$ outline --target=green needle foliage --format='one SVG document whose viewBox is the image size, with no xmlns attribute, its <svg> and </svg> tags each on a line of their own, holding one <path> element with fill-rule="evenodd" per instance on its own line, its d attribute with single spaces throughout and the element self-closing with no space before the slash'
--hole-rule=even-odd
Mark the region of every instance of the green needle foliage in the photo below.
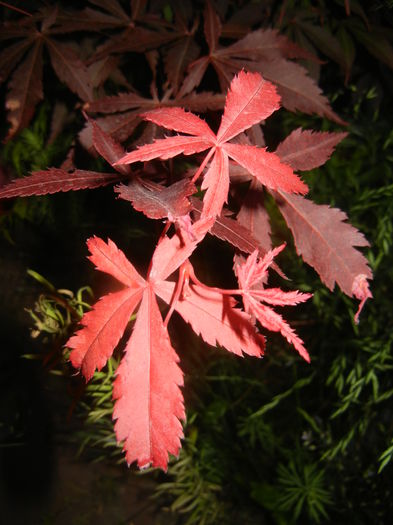
<svg viewBox="0 0 393 525">
<path fill-rule="evenodd" d="M 288 511 L 293 511 L 293 522 L 295 523 L 302 514 L 302 512 L 306 511 L 310 520 L 319 524 L 322 518 L 328 519 L 328 515 L 325 509 L 332 503 L 330 493 L 326 490 L 324 480 L 324 471 L 318 464 L 303 465 L 298 469 L 295 464 L 291 459 L 288 466 L 279 465 L 277 470 L 278 476 L 278 489 L 282 495 L 278 497 L 277 503 L 281 510 Z"/>
</svg>

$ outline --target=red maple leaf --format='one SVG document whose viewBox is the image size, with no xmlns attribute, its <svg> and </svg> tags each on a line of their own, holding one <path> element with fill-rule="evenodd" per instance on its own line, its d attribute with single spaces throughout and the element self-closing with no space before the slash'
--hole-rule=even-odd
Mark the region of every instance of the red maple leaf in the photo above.
<svg viewBox="0 0 393 525">
<path fill-rule="evenodd" d="M 183 384 L 183 376 L 178 364 L 178 358 L 171 344 L 166 327 L 171 313 L 175 309 L 207 343 L 214 345 L 219 344 L 239 356 L 243 352 L 255 356 L 262 356 L 264 347 L 264 337 L 256 332 L 249 315 L 236 307 L 236 300 L 217 289 L 210 289 L 199 284 L 183 285 L 184 272 L 180 271 L 178 283 L 165 280 L 181 266 L 187 270 L 191 265 L 186 261 L 213 221 L 200 220 L 193 225 L 190 238 L 183 234 L 176 234 L 171 238 L 164 236 L 158 245 L 153 256 L 147 278 L 143 278 L 112 241 L 105 242 L 95 236 L 87 241 L 91 254 L 90 259 L 98 269 L 111 275 L 125 285 L 123 290 L 103 296 L 81 320 L 83 328 L 68 340 L 67 346 L 72 349 L 70 356 L 71 363 L 89 380 L 96 369 L 100 370 L 104 366 L 116 347 L 136 307 L 140 304 L 132 334 L 126 346 L 125 354 L 117 371 L 113 394 L 115 401 L 114 416 L 116 420 L 115 429 L 118 441 L 123 441 L 128 465 L 136 460 L 140 468 L 150 465 L 167 469 L 168 452 L 177 456 L 183 434 L 180 420 L 185 418 L 182 394 L 179 387 Z M 171 306 L 164 323 L 157 303 L 156 294 Z"/>
<path fill-rule="evenodd" d="M 216 135 L 206 123 L 195 115 L 180 108 L 162 108 L 141 114 L 144 118 L 168 129 L 188 134 L 169 137 L 157 140 L 153 143 L 144 145 L 120 159 L 116 164 L 125 164 L 141 161 L 147 161 L 155 158 L 168 159 L 181 154 L 189 155 L 209 149 L 208 153 L 193 178 L 195 182 L 209 161 L 211 161 L 202 183 L 202 189 L 206 190 L 204 197 L 204 205 L 201 217 L 215 217 L 219 215 L 227 198 L 229 187 L 229 157 L 243 167 L 264 185 L 272 189 L 281 189 L 287 192 L 306 193 L 308 188 L 293 172 L 290 167 L 282 163 L 274 153 L 268 153 L 265 149 L 250 145 L 229 143 L 229 141 L 252 126 L 271 115 L 279 106 L 280 98 L 272 84 L 266 81 L 257 73 L 240 72 L 233 80 L 228 92 L 223 117 Z"/>
</svg>

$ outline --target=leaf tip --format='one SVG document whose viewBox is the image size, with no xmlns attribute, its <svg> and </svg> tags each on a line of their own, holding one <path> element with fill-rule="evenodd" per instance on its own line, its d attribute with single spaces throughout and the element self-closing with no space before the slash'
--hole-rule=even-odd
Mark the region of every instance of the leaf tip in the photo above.
<svg viewBox="0 0 393 525">
<path fill-rule="evenodd" d="M 364 274 L 357 274 L 353 281 L 352 288 L 352 292 L 353 296 L 357 298 L 360 302 L 356 313 L 354 319 L 355 324 L 359 324 L 359 316 L 363 308 L 365 303 L 368 299 L 373 297 L 368 285 L 367 276 Z"/>
</svg>

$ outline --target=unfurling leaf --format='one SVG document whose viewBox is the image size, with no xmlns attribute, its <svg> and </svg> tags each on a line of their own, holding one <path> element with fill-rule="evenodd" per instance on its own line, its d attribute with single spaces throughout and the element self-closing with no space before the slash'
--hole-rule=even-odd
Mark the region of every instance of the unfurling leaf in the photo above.
<svg viewBox="0 0 393 525">
<path fill-rule="evenodd" d="M 258 251 L 253 252 L 244 263 L 237 265 L 237 274 L 246 312 L 253 315 L 261 324 L 265 328 L 272 331 L 279 331 L 295 348 L 304 359 L 309 362 L 310 358 L 308 353 L 304 346 L 302 341 L 284 319 L 271 308 L 262 303 L 266 303 L 279 306 L 294 305 L 307 300 L 311 297 L 311 294 L 301 293 L 297 291 L 291 292 L 285 292 L 280 289 L 264 289 L 257 285 L 266 280 L 267 272 L 269 267 L 272 263 L 275 256 L 283 249 L 285 244 L 268 252 L 262 259 L 258 261 Z"/>
<path fill-rule="evenodd" d="M 151 182 L 145 182 L 142 180 L 134 179 L 126 187 L 123 183 L 113 189 L 119 194 L 119 198 L 130 201 L 135 209 L 142 212 L 148 217 L 154 219 L 161 219 L 167 217 L 177 218 L 185 215 L 191 211 L 192 207 L 188 198 L 196 191 L 195 185 L 189 180 L 183 179 L 167 187 L 162 186 Z"/>
<path fill-rule="evenodd" d="M 369 286 L 367 280 L 367 275 L 363 274 L 359 274 L 353 279 L 352 290 L 353 296 L 357 298 L 360 302 L 358 309 L 354 317 L 355 324 L 359 324 L 359 316 L 362 309 L 367 299 L 368 299 L 373 297 L 371 291 L 369 290 Z"/>
</svg>

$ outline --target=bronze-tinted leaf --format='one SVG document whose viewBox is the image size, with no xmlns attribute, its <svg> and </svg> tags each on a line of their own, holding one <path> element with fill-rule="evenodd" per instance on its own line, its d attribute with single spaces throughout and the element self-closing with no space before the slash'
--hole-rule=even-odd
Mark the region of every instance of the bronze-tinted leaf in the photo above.
<svg viewBox="0 0 393 525">
<path fill-rule="evenodd" d="M 47 170 L 33 172 L 32 175 L 18 179 L 14 179 L 11 183 L 1 188 L 0 193 L 0 198 L 9 198 L 21 196 L 41 195 L 50 194 L 58 192 L 74 191 L 88 188 L 91 189 L 117 182 L 123 178 L 122 175 L 114 173 L 103 173 L 81 170 L 74 170 L 70 172 L 63 169 L 53 168 Z"/>
<path fill-rule="evenodd" d="M 372 278 L 372 274 L 366 259 L 356 247 L 364 247 L 369 245 L 363 234 L 346 222 L 347 216 L 344 212 L 336 208 L 331 208 L 326 205 L 318 205 L 300 196 L 280 192 L 273 192 L 280 210 L 293 234 L 297 253 L 318 272 L 322 281 L 332 291 L 335 283 L 349 296 L 353 296 L 353 284 L 358 275 L 363 275 L 368 279 Z"/>
<path fill-rule="evenodd" d="M 60 43 L 51 39 L 46 39 L 53 67 L 59 79 L 63 82 L 75 93 L 83 100 L 88 101 L 93 99 L 93 92 L 87 68 L 79 58 L 75 51 L 70 47 L 64 43 Z"/>
<path fill-rule="evenodd" d="M 12 125 L 7 136 L 7 140 L 14 136 L 20 129 L 27 126 L 34 113 L 36 104 L 43 98 L 42 79 L 42 40 L 37 40 L 25 59 L 20 64 L 15 71 L 12 77 L 6 99 L 6 107 L 8 111 L 7 118 Z"/>
<path fill-rule="evenodd" d="M 167 187 L 162 186 L 151 182 L 134 179 L 127 186 L 122 184 L 114 188 L 115 192 L 119 194 L 119 198 L 132 202 L 135 209 L 142 212 L 148 217 L 154 219 L 161 219 L 169 217 L 174 218 L 183 216 L 190 212 L 192 207 L 188 198 L 196 192 L 196 188 L 192 182 L 187 179 L 183 179 Z"/>
</svg>

